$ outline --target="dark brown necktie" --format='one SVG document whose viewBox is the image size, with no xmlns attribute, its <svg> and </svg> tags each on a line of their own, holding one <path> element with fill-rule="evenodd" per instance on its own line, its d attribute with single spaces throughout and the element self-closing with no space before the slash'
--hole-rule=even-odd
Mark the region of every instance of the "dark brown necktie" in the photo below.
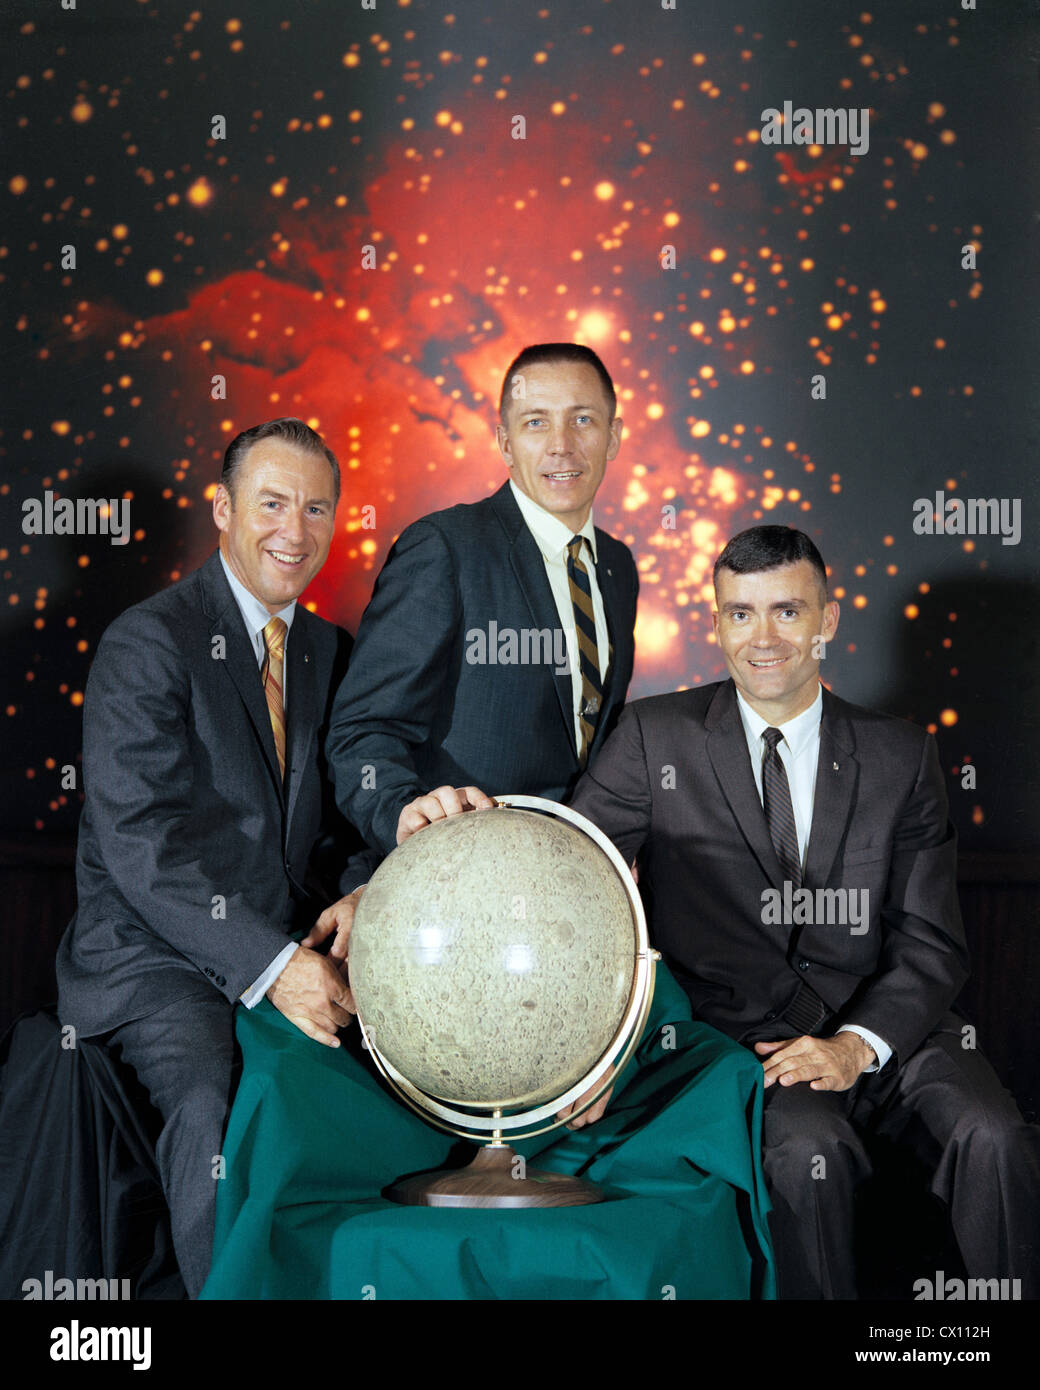
<svg viewBox="0 0 1040 1390">
<path fill-rule="evenodd" d="M 762 735 L 766 748 L 762 764 L 763 805 L 771 839 L 784 876 L 797 888 L 801 886 L 801 865 L 794 814 L 786 770 L 778 751 L 778 744 L 783 737 L 781 730 L 771 726 L 764 730 Z"/>
</svg>

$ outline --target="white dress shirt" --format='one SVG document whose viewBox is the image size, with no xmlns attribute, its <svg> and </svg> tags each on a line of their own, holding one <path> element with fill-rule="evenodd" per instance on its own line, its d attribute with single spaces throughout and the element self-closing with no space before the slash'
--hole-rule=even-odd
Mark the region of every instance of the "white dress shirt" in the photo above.
<svg viewBox="0 0 1040 1390">
<path fill-rule="evenodd" d="M 818 686 L 815 700 L 805 711 L 780 725 L 771 725 L 750 706 L 738 690 L 737 699 L 759 798 L 763 799 L 762 766 L 765 749 L 763 734 L 768 727 L 778 727 L 784 736 L 776 746 L 787 776 L 791 797 L 801 866 L 804 871 L 812 820 L 820 738 L 820 723 L 822 715 L 822 686 Z M 859 1025 L 847 1024 L 837 1031 L 851 1031 L 862 1037 L 875 1051 L 878 1060 L 866 1068 L 867 1072 L 879 1071 L 891 1057 L 891 1048 L 877 1035 Z"/>
<path fill-rule="evenodd" d="M 567 547 L 573 536 L 580 535 L 586 540 L 580 555 L 588 574 L 595 622 L 601 681 L 605 681 L 609 662 L 609 633 L 601 594 L 598 587 L 595 569 L 597 554 L 593 516 L 591 510 L 584 526 L 576 532 L 524 494 L 510 478 L 510 487 L 525 522 L 542 556 L 557 609 L 561 628 L 565 633 L 570 664 L 576 750 L 581 748 L 581 727 L 580 712 L 583 702 L 583 693 L 577 635 L 567 568 Z"/>
<path fill-rule="evenodd" d="M 295 599 L 276 614 L 272 615 L 262 603 L 240 583 L 231 571 L 221 550 L 220 560 L 241 614 L 256 657 L 258 668 L 262 666 L 266 650 L 263 629 L 274 615 L 282 618 L 287 627 L 285 643 L 287 650 L 296 603 Z M 279 976 L 297 948 L 297 943 L 291 941 L 278 954 L 260 977 L 240 995 L 240 1001 L 248 1008 L 253 1008 Z M 287 660 L 283 665 L 283 711 L 287 712 Z"/>
</svg>

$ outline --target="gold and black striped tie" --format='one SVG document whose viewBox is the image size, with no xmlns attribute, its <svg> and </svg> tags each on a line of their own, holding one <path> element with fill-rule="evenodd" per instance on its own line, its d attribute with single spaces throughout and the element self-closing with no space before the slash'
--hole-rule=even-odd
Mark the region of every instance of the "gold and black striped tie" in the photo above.
<svg viewBox="0 0 1040 1390">
<path fill-rule="evenodd" d="M 284 781 L 286 741 L 283 701 L 283 671 L 284 653 L 287 624 L 278 616 L 271 618 L 263 630 L 266 651 L 261 668 L 261 676 L 268 707 L 279 765 Z"/>
<path fill-rule="evenodd" d="M 587 764 L 589 750 L 594 739 L 603 696 L 595 620 L 589 576 L 581 557 L 583 538 L 575 535 L 567 545 L 567 571 L 575 621 L 582 686 L 580 713 L 581 742 L 578 751 L 579 764 L 583 769 Z"/>
</svg>

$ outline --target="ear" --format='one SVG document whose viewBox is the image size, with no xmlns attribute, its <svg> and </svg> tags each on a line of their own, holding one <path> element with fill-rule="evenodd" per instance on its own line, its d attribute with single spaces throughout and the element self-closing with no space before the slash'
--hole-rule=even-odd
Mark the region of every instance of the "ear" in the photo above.
<svg viewBox="0 0 1040 1390">
<path fill-rule="evenodd" d="M 608 461 L 612 461 L 616 456 L 620 447 L 623 429 L 623 419 L 616 415 L 610 426 L 611 441 L 607 448 L 606 457 Z"/>
<path fill-rule="evenodd" d="M 821 634 L 826 642 L 830 642 L 836 634 L 840 613 L 840 607 L 837 601 L 831 600 L 824 606 L 824 615 L 823 630 Z"/>
<path fill-rule="evenodd" d="M 719 638 L 719 613 L 717 608 L 713 608 L 712 612 L 713 628 L 717 641 Z"/>
<path fill-rule="evenodd" d="M 229 528 L 232 503 L 230 495 L 226 487 L 222 484 L 218 484 L 213 501 L 213 520 L 219 531 L 225 531 Z"/>
<path fill-rule="evenodd" d="M 501 456 L 510 469 L 513 465 L 513 461 L 509 439 L 506 428 L 500 423 L 496 427 L 496 441 Z"/>
</svg>

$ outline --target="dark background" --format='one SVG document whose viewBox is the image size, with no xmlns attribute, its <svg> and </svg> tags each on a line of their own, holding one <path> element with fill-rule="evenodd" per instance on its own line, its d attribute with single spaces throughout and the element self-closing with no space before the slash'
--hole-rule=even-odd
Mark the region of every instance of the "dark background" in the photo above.
<svg viewBox="0 0 1040 1390">
<path fill-rule="evenodd" d="M 236 431 L 277 414 L 299 414 L 319 427 L 345 467 L 333 557 L 305 597 L 316 610 L 354 630 L 392 537 L 424 511 L 488 494 L 504 476 L 492 443 L 495 399 L 505 365 L 524 342 L 576 337 L 599 349 L 618 385 L 627 434 L 596 503 L 597 522 L 633 545 L 643 578 L 634 696 L 715 679 L 721 671 L 707 603 L 711 561 L 728 535 L 760 519 L 797 524 L 818 540 L 844 613 L 823 672 L 837 693 L 935 729 L 962 847 L 962 894 L 977 967 L 965 1001 L 980 1020 L 980 1042 L 1024 1103 L 1040 1108 L 1037 817 L 1037 267 L 1040 21 L 1035 5 L 836 2 L 600 0 L 406 3 L 183 4 L 93 0 L 67 12 L 53 5 L 0 3 L 3 133 L 0 360 L 5 405 L 0 436 L 1 830 L 9 906 L 2 1020 L 47 996 L 54 943 L 73 906 L 69 870 L 80 794 L 61 788 L 61 768 L 79 765 L 81 695 L 101 631 L 121 609 L 190 571 L 214 545 L 209 503 L 224 447 Z M 871 108 L 869 153 L 762 146 L 760 112 L 793 104 Z M 68 497 L 130 497 L 132 541 L 23 534 L 21 502 L 51 488 Z M 913 534 L 914 501 L 937 493 L 1022 499 L 1022 541 Z M 976 271 L 961 268 L 961 247 L 978 246 Z M 826 376 L 827 400 L 810 399 L 813 374 Z M 361 269 L 362 246 L 376 246 L 377 269 Z M 675 246 L 676 269 L 661 270 L 663 245 Z M 526 140 L 510 138 L 514 116 L 525 116 Z"/>
</svg>

